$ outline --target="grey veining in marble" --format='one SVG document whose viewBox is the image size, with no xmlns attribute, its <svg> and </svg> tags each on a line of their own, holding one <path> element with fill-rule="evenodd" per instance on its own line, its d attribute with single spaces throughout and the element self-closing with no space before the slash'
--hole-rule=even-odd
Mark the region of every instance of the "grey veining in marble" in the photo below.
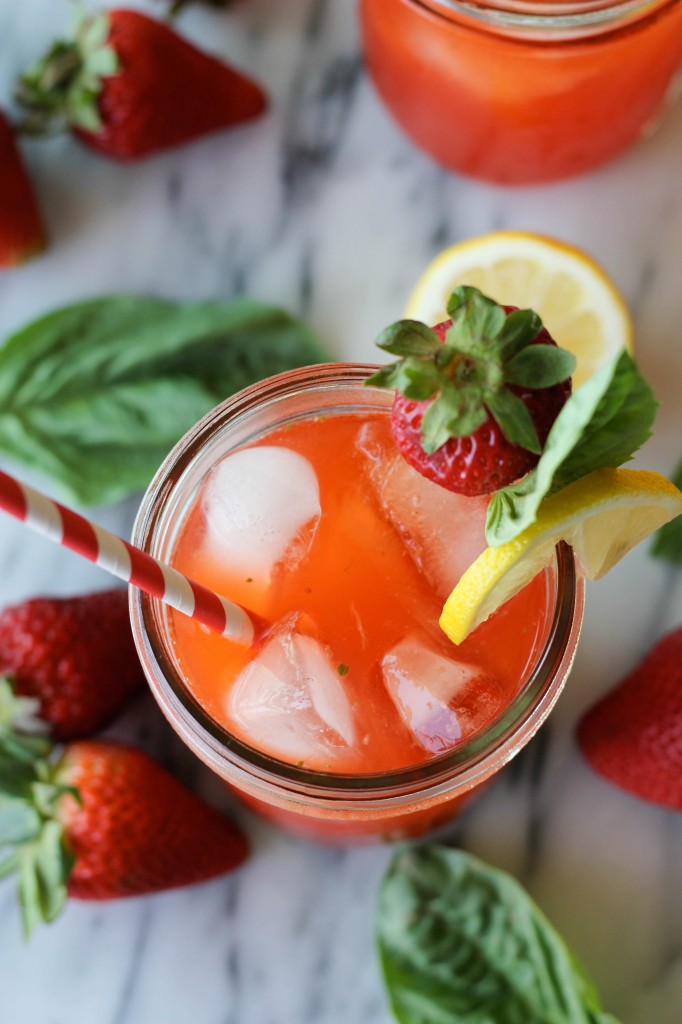
<svg viewBox="0 0 682 1024">
<path fill-rule="evenodd" d="M 3 336 L 45 310 L 72 300 L 123 289 L 189 299 L 249 293 L 303 314 L 340 358 L 373 359 L 372 337 L 399 312 L 424 264 L 441 248 L 466 236 L 508 226 L 541 231 L 581 245 L 604 263 L 629 299 L 636 321 L 639 356 L 663 403 L 656 432 L 636 463 L 669 472 L 682 452 L 679 399 L 682 371 L 680 267 L 682 263 L 682 107 L 672 110 L 657 133 L 608 167 L 570 182 L 539 188 L 500 189 L 457 178 L 436 167 L 399 134 L 377 100 L 360 60 L 354 3 L 349 0 L 241 0 L 223 15 L 198 9 L 183 16 L 181 27 L 196 42 L 237 62 L 260 78 L 273 94 L 272 109 L 261 121 L 131 167 L 116 166 L 65 139 L 25 147 L 50 228 L 52 247 L 44 257 L 0 278 L 0 332 Z M 391 853 L 385 848 L 339 851 L 297 842 L 235 807 L 253 841 L 253 857 L 240 873 L 193 889 L 108 905 L 73 904 L 58 923 L 22 945 L 11 885 L 0 885 L 0 1023 L 12 1024 L 390 1024 L 374 950 L 372 915 L 377 883 Z M 682 818 L 630 798 L 595 778 L 583 764 L 573 742 L 573 725 L 583 709 L 618 680 L 660 634 L 682 621 L 682 574 L 653 563 L 643 547 L 588 593 L 586 626 L 571 682 L 546 728 L 452 830 L 452 839 L 520 877 L 587 966 L 609 1009 L 625 1024 L 680 1024 L 682 1011 Z M 108 584 L 101 573 L 7 521 L 0 521 L 0 604 L 14 602 L 37 592 L 74 593 Z M 0 104 L 6 102 L 14 77 L 69 18 L 61 0 L 0 0 Z M 172 735 L 149 699 L 141 698 L 112 731 L 140 741 L 214 803 L 232 808 L 231 799 Z M 95 512 L 100 521 L 123 533 L 130 529 L 136 501 Z M 157 0 L 131 5 L 159 11 Z"/>
</svg>

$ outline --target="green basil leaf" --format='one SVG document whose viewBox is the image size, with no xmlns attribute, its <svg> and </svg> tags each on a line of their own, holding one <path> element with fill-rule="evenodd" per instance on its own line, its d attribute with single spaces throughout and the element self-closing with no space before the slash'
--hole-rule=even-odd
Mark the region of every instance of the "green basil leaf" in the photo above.
<svg viewBox="0 0 682 1024">
<path fill-rule="evenodd" d="M 432 844 L 399 852 L 393 859 L 380 890 L 377 928 L 381 965 L 392 1009 L 400 1024 L 589 1024 L 617 1024 L 614 1018 L 603 1012 L 594 986 L 555 930 L 514 878 L 461 851 Z"/>
<path fill-rule="evenodd" d="M 81 504 L 111 503 L 145 487 L 172 445 L 204 414 L 229 395 L 258 380 L 282 371 L 330 358 L 308 328 L 283 311 L 243 298 L 230 303 L 206 302 L 179 304 L 163 300 L 123 295 L 93 300 L 58 310 L 34 322 L 10 338 L 0 353 L 0 451 L 55 480 L 66 497 Z"/>
<path fill-rule="evenodd" d="M 539 389 L 551 387 L 568 379 L 575 370 L 576 362 L 575 356 L 563 349 L 551 345 L 538 344 L 525 347 L 505 364 L 504 379 L 508 383 L 531 389 Z"/>
<path fill-rule="evenodd" d="M 682 563 L 682 517 L 678 517 L 662 527 L 655 535 L 651 550 L 652 556 L 675 563 Z M 672 477 L 673 484 L 682 490 L 682 461 Z"/>
<path fill-rule="evenodd" d="M 540 459 L 531 476 L 496 493 L 489 502 L 486 535 L 488 544 L 494 546 L 513 539 L 535 520 L 539 504 L 545 496 L 597 469 L 618 466 L 629 459 L 650 435 L 658 403 L 629 353 L 621 352 L 602 367 L 577 391 L 568 399 L 551 428 Z"/>
</svg>

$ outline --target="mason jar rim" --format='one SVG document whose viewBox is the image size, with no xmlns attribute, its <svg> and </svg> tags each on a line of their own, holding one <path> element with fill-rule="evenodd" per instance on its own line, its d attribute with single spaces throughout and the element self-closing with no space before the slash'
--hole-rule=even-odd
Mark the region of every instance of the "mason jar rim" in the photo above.
<svg viewBox="0 0 682 1024">
<path fill-rule="evenodd" d="M 328 773 L 298 766 L 266 754 L 237 738 L 209 716 L 188 688 L 172 651 L 169 608 L 135 588 L 130 589 L 130 614 L 136 646 L 154 696 L 173 727 L 200 759 L 228 782 L 268 793 L 337 809 L 344 800 L 357 809 L 413 802 L 416 795 L 434 797 L 453 789 L 467 791 L 501 767 L 526 743 L 546 718 L 558 697 L 573 660 L 583 615 L 583 582 L 571 549 L 563 543 L 557 546 L 554 611 L 544 647 L 527 681 L 499 718 L 472 738 L 451 751 L 406 768 L 367 774 Z M 182 497 L 182 487 L 211 445 L 241 422 L 266 409 L 283 412 L 286 401 L 317 398 L 317 404 L 299 418 L 322 414 L 325 408 L 339 410 L 388 409 L 393 398 L 388 391 L 362 385 L 367 376 L 377 368 L 374 364 L 331 363 L 302 368 L 271 377 L 246 389 L 217 406 L 179 441 L 157 472 L 144 497 L 133 527 L 133 544 L 162 559 L 169 556 L 162 546 L 164 530 Z M 336 404 L 318 405 L 338 393 Z M 280 420 L 269 424 L 260 434 L 268 433 Z M 355 392 L 353 404 L 349 404 L 350 392 Z"/>
<path fill-rule="evenodd" d="M 622 23 L 652 14 L 659 9 L 674 5 L 682 0 L 405 0 L 416 7 L 424 7 L 436 14 L 447 18 L 448 14 L 461 15 L 485 25 L 529 31 L 562 32 L 616 28 Z"/>
</svg>

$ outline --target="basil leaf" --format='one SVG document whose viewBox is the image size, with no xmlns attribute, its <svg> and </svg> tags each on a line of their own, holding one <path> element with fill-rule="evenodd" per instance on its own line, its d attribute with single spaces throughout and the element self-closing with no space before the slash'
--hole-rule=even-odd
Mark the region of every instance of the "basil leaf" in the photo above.
<svg viewBox="0 0 682 1024">
<path fill-rule="evenodd" d="M 597 469 L 618 466 L 629 459 L 650 435 L 658 403 L 630 355 L 622 351 L 601 368 L 576 392 L 569 398 L 552 426 L 539 462 L 530 476 L 496 493 L 489 502 L 486 535 L 488 544 L 494 546 L 513 539 L 535 520 L 539 504 L 546 495 Z"/>
<path fill-rule="evenodd" d="M 651 549 L 651 553 L 654 557 L 675 563 L 682 563 L 682 517 L 677 517 L 659 529 L 655 535 Z M 682 490 L 682 461 L 672 477 L 673 484 Z"/>
<path fill-rule="evenodd" d="M 614 1018 L 602 1011 L 596 991 L 565 943 L 518 883 L 508 875 L 461 851 L 432 844 L 399 852 L 393 859 L 380 890 L 377 927 L 381 965 L 392 1009 L 401 1024 L 547 1024 L 617 1024 Z"/>
<path fill-rule="evenodd" d="M 38 320 L 11 337 L 0 351 L 0 451 L 55 480 L 66 497 L 82 505 L 113 502 L 145 487 L 170 448 L 204 414 L 229 395 L 258 380 L 285 370 L 329 359 L 310 330 L 284 311 L 243 298 L 230 303 L 202 302 L 181 304 L 149 298 L 123 295 L 103 298 L 60 309 Z"/>
</svg>

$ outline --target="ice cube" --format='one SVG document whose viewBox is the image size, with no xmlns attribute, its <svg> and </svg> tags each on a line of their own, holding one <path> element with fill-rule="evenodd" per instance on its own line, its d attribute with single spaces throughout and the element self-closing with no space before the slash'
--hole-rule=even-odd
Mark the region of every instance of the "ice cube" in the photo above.
<svg viewBox="0 0 682 1024">
<path fill-rule="evenodd" d="M 425 637 L 411 633 L 387 652 L 382 659 L 382 674 L 387 691 L 405 724 L 420 744 L 431 753 L 442 753 L 452 748 L 461 740 L 469 738 L 504 708 L 504 696 L 498 682 L 478 666 L 450 658 L 437 651 Z"/>
<path fill-rule="evenodd" d="M 212 557 L 219 558 L 236 574 L 244 574 L 261 583 L 267 583 L 275 566 L 289 552 L 295 560 L 303 556 L 310 545 L 320 514 L 319 486 L 314 469 L 306 458 L 285 447 L 263 446 L 238 451 L 223 458 L 211 471 L 204 486 L 202 505 L 206 522 L 206 545 Z"/>
<path fill-rule="evenodd" d="M 228 698 L 228 714 L 245 739 L 252 744 L 277 757 L 296 762 L 302 761 L 312 767 L 324 767 L 343 756 L 355 742 L 355 730 L 350 702 L 331 654 L 318 640 L 299 631 L 299 614 L 294 613 L 279 625 L 258 654 L 240 674 Z"/>
<path fill-rule="evenodd" d="M 439 597 L 445 599 L 466 570 L 486 546 L 484 532 L 488 498 L 473 498 L 451 492 L 427 479 L 410 466 L 399 454 L 387 456 L 373 438 L 371 430 L 367 430 L 359 443 L 368 460 L 368 476 L 382 512 L 400 533 L 411 556 Z"/>
</svg>

